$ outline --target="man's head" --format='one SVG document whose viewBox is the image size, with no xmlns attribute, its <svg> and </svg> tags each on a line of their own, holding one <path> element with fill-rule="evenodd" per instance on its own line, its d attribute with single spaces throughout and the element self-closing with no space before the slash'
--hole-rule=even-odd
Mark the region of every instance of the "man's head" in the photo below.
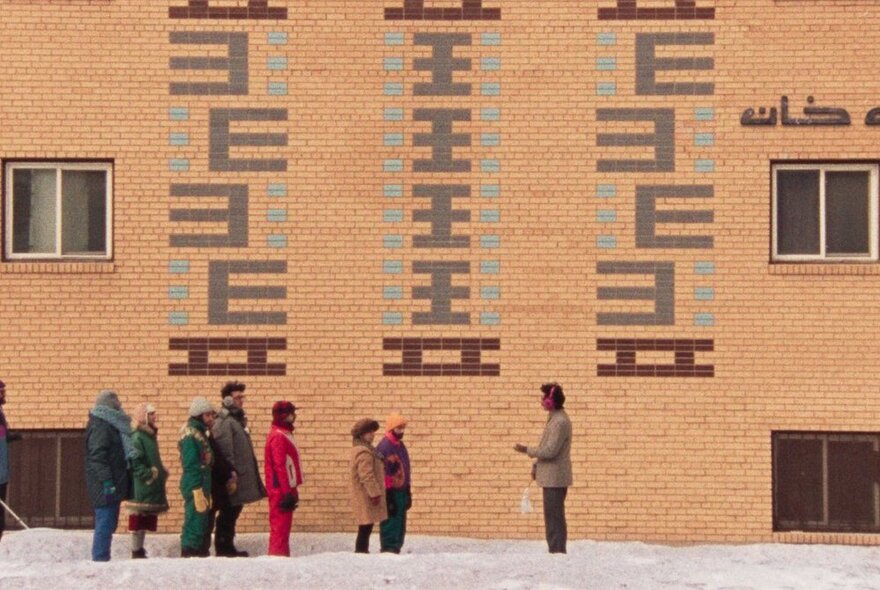
<svg viewBox="0 0 880 590">
<path fill-rule="evenodd" d="M 542 406 L 548 411 L 564 408 L 565 396 L 561 385 L 555 382 L 542 384 L 540 388 L 542 395 Z"/>
<path fill-rule="evenodd" d="M 122 408 L 121 403 L 116 392 L 109 389 L 105 389 L 100 391 L 96 399 L 95 405 L 96 407 L 105 406 L 115 410 L 121 410 Z"/>
<path fill-rule="evenodd" d="M 242 410 L 245 400 L 245 393 L 246 385 L 237 381 L 227 382 L 225 386 L 221 389 L 221 394 L 224 406 L 229 407 L 236 407 Z"/>
</svg>

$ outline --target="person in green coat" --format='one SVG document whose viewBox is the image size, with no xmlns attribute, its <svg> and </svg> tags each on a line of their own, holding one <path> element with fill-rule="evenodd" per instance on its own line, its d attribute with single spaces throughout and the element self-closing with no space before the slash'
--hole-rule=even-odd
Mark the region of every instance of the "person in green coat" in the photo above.
<svg viewBox="0 0 880 590">
<path fill-rule="evenodd" d="M 189 412 L 189 419 L 181 430 L 178 444 L 183 471 L 180 484 L 180 488 L 184 501 L 184 520 L 181 538 L 181 557 L 207 557 L 209 554 L 204 542 L 205 534 L 208 529 L 211 512 L 211 492 L 212 480 L 211 476 L 214 459 L 214 455 L 208 439 L 210 430 L 216 416 L 216 411 L 207 399 L 199 396 L 192 401 Z"/>
<path fill-rule="evenodd" d="M 132 500 L 128 502 L 129 513 L 129 530 L 132 534 L 132 559 L 146 558 L 147 554 L 144 545 L 146 531 L 156 531 L 158 514 L 165 512 L 169 509 L 166 493 L 166 484 L 168 473 L 162 463 L 157 442 L 158 416 L 155 407 L 149 404 L 141 404 L 134 416 L 136 427 L 132 437 L 133 444 L 138 454 L 132 462 L 133 483 L 134 491 Z"/>
</svg>

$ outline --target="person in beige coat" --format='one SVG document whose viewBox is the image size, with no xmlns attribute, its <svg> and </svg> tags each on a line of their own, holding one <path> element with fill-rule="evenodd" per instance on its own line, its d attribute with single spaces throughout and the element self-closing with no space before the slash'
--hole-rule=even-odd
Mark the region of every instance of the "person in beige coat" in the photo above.
<svg viewBox="0 0 880 590">
<path fill-rule="evenodd" d="M 366 418 L 357 422 L 351 430 L 353 442 L 350 465 L 351 479 L 351 494 L 354 516 L 359 527 L 355 547 L 355 553 L 369 553 L 369 541 L 374 525 L 388 518 L 385 495 L 384 476 L 385 471 L 383 458 L 371 444 L 380 425 L 377 421 Z"/>
<path fill-rule="evenodd" d="M 561 386 L 557 383 L 548 383 L 541 386 L 542 395 L 541 402 L 542 406 L 549 414 L 539 445 L 533 448 L 517 443 L 513 449 L 537 460 L 532 466 L 532 478 L 542 487 L 546 538 L 550 553 L 566 553 L 567 529 L 564 504 L 568 489 L 572 484 L 572 469 L 570 455 L 572 432 L 571 422 L 563 408 L 565 397 Z"/>
</svg>

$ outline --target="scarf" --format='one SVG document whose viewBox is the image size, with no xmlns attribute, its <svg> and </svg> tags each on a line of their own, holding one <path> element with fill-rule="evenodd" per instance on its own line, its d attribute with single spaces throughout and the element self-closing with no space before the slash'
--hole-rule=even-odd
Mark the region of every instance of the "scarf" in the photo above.
<svg viewBox="0 0 880 590">
<path fill-rule="evenodd" d="M 289 432 L 293 432 L 294 428 L 293 424 L 288 422 L 282 418 L 277 419 L 273 420 L 272 425 L 282 430 Z"/>
<path fill-rule="evenodd" d="M 131 418 L 123 412 L 106 406 L 96 406 L 90 411 L 90 415 L 94 416 L 107 422 L 117 430 L 120 434 L 126 458 L 130 461 L 139 455 L 138 451 L 133 447 L 132 439 Z"/>
</svg>

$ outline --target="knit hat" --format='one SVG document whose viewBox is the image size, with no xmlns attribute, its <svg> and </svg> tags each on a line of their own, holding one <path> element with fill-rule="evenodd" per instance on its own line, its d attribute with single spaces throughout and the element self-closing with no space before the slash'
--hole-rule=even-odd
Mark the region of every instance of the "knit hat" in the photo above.
<svg viewBox="0 0 880 590">
<path fill-rule="evenodd" d="M 273 419 L 277 419 L 286 416 L 295 412 L 297 407 L 292 403 L 288 401 L 278 401 L 274 403 L 272 409 L 272 413 Z"/>
<path fill-rule="evenodd" d="M 96 399 L 95 403 L 95 407 L 104 406 L 117 410 L 121 410 L 122 408 L 121 404 L 115 391 L 107 389 L 102 389 Z"/>
<path fill-rule="evenodd" d="M 385 431 L 387 432 L 406 425 L 407 421 L 400 413 L 394 412 L 389 415 L 386 421 L 386 426 Z"/>
<path fill-rule="evenodd" d="M 216 413 L 215 409 L 209 401 L 204 397 L 195 397 L 192 402 L 189 411 L 189 416 L 195 418 L 207 413 Z"/>
<path fill-rule="evenodd" d="M 368 418 L 363 418 L 365 419 L 358 420 L 351 429 L 351 434 L 354 439 L 358 439 L 364 434 L 378 431 L 380 427 L 379 423 L 375 420 Z"/>
</svg>

